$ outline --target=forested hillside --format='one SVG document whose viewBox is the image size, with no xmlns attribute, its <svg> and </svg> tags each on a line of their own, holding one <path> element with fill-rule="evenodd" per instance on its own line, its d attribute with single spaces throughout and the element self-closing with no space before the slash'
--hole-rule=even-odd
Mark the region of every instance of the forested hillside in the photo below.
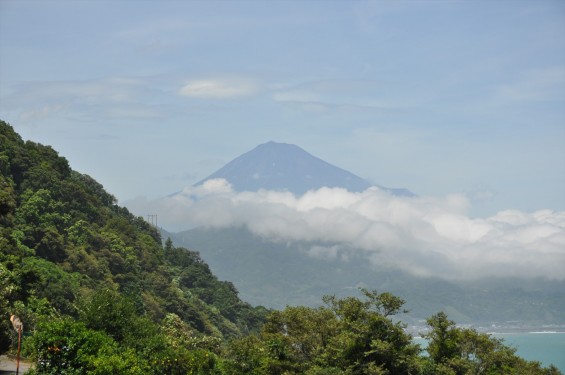
<svg viewBox="0 0 565 375">
<path fill-rule="evenodd" d="M 174 247 L 168 240 L 163 247 L 158 229 L 116 204 L 116 199 L 91 177 L 72 170 L 67 161 L 51 148 L 30 141 L 24 142 L 6 122 L 0 122 L 0 299 L 0 351 L 5 352 L 12 338 L 9 316 L 14 313 L 22 318 L 26 331 L 33 331 L 43 318 L 68 316 L 74 319 L 89 316 L 115 326 L 107 330 L 114 336 L 114 329 L 131 330 L 121 311 L 113 311 L 108 301 L 115 301 L 132 315 L 143 317 L 148 325 L 160 324 L 166 319 L 178 322 L 194 333 L 220 339 L 242 335 L 257 330 L 266 313 L 264 308 L 253 308 L 239 299 L 235 287 L 230 282 L 217 280 L 196 252 Z"/>
<path fill-rule="evenodd" d="M 117 205 L 115 199 L 90 177 L 72 170 L 66 160 L 50 147 L 21 139 L 7 123 L 0 123 L 0 354 L 16 348 L 17 337 L 8 320 L 12 314 L 19 316 L 24 324 L 23 353 L 35 362 L 31 373 L 56 375 L 101 374 L 366 374 L 560 374 L 556 368 L 543 369 L 539 363 L 526 361 L 516 356 L 515 351 L 498 340 L 470 329 L 460 329 L 441 312 L 429 318 L 429 344 L 426 355 L 405 331 L 405 325 L 392 317 L 403 312 L 403 300 L 388 293 L 364 290 L 361 297 L 324 297 L 324 307 L 288 307 L 282 311 L 269 311 L 241 302 L 232 283 L 218 280 L 196 252 L 174 247 L 170 239 L 163 244 L 155 228 Z"/>
</svg>

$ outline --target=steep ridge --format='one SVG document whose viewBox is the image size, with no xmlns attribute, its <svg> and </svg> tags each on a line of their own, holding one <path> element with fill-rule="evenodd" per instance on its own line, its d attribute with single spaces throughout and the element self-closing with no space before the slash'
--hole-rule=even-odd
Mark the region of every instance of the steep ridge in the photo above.
<svg viewBox="0 0 565 375">
<path fill-rule="evenodd" d="M 124 298 L 135 304 L 137 313 L 158 324 L 167 314 L 174 314 L 195 332 L 218 337 L 238 336 L 256 329 L 265 315 L 265 309 L 253 307 L 239 299 L 232 283 L 218 280 L 197 252 L 174 247 L 170 241 L 163 246 L 158 230 L 126 209 L 117 205 L 114 197 L 92 178 L 71 169 L 68 162 L 50 147 L 29 141 L 25 142 L 6 122 L 0 121 L 0 316 L 8 316 L 16 310 L 26 318 L 26 330 L 34 330 L 34 322 L 42 317 L 33 310 L 39 302 L 43 311 L 55 312 L 59 316 L 77 316 L 81 314 L 81 303 L 97 292 L 107 290 L 115 298 Z M 11 328 L 0 323 L 0 349 L 10 341 Z"/>
</svg>

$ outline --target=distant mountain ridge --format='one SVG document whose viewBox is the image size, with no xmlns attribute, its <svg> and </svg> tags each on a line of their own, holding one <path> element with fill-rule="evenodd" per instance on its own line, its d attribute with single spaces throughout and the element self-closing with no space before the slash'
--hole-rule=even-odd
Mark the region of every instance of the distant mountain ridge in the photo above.
<svg viewBox="0 0 565 375">
<path fill-rule="evenodd" d="M 356 192 L 364 191 L 373 185 L 364 179 L 350 172 L 326 162 L 310 154 L 296 145 L 271 141 L 266 143 L 259 145 L 252 150 L 239 156 L 209 176 L 194 185 L 198 186 L 211 179 L 223 178 L 229 182 L 235 191 L 256 191 L 261 189 L 272 190 L 285 190 L 300 196 L 310 190 L 326 187 L 335 187 L 344 188 L 349 191 Z M 396 195 L 410 196 L 415 195 L 406 189 L 391 189 L 378 186 Z"/>
<path fill-rule="evenodd" d="M 177 233 L 164 233 L 164 237 L 170 237 L 177 246 L 198 250 L 202 258 L 219 278 L 232 281 L 239 291 L 242 299 L 252 304 L 280 309 L 288 305 L 317 306 L 323 295 L 329 294 L 343 297 L 354 295 L 360 286 L 390 292 L 405 299 L 410 312 L 402 320 L 421 327 L 424 318 L 439 311 L 445 311 L 459 323 L 490 327 L 494 323 L 498 326 L 520 330 L 524 327 L 540 327 L 545 325 L 565 327 L 565 281 L 492 277 L 473 281 L 450 281 L 435 277 L 418 277 L 397 268 L 381 264 L 371 264 L 362 256 L 353 255 L 345 261 L 339 258 L 321 258 L 310 255 L 307 250 L 321 243 L 303 241 L 275 242 L 255 235 L 245 227 L 213 228 L 200 227 Z M 331 242 L 320 244 L 328 246 Z"/>
</svg>

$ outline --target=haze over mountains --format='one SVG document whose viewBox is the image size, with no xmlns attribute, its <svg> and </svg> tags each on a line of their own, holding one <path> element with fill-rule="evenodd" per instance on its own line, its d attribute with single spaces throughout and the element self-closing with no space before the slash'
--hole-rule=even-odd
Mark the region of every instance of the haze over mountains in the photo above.
<svg viewBox="0 0 565 375">
<path fill-rule="evenodd" d="M 402 320 L 421 327 L 423 319 L 439 311 L 446 311 L 456 322 L 486 327 L 510 327 L 514 328 L 537 327 L 544 325 L 565 325 L 565 281 L 554 280 L 492 277 L 469 281 L 445 280 L 440 276 L 420 277 L 400 268 L 368 261 L 365 253 L 357 251 L 348 252 L 347 258 L 321 256 L 325 248 L 331 247 L 346 254 L 346 249 L 334 244 L 304 241 L 274 242 L 267 238 L 254 235 L 249 229 L 232 227 L 218 229 L 201 227 L 177 233 L 162 232 L 164 238 L 170 236 L 177 245 L 197 250 L 219 278 L 232 281 L 239 291 L 242 299 L 253 304 L 279 309 L 289 305 L 302 305 L 315 306 L 320 304 L 320 297 L 327 294 L 340 296 L 357 295 L 360 287 L 387 291 L 406 299 L 409 312 Z"/>
</svg>

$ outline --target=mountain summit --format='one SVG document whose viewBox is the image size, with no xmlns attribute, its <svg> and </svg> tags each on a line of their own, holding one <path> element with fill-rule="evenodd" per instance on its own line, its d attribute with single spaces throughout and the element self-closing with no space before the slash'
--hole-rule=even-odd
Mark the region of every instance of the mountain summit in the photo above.
<svg viewBox="0 0 565 375">
<path fill-rule="evenodd" d="M 194 185 L 198 186 L 211 179 L 222 178 L 227 180 L 236 191 L 256 191 L 260 189 L 275 190 L 286 190 L 298 195 L 302 195 L 309 190 L 325 187 L 341 187 L 353 192 L 360 192 L 372 186 L 369 182 L 345 170 L 330 164 L 310 154 L 296 145 L 270 141 L 256 147 L 252 150 L 236 158 L 211 175 Z M 403 195 L 414 195 L 406 189 L 386 189 L 394 194 Z"/>
</svg>

